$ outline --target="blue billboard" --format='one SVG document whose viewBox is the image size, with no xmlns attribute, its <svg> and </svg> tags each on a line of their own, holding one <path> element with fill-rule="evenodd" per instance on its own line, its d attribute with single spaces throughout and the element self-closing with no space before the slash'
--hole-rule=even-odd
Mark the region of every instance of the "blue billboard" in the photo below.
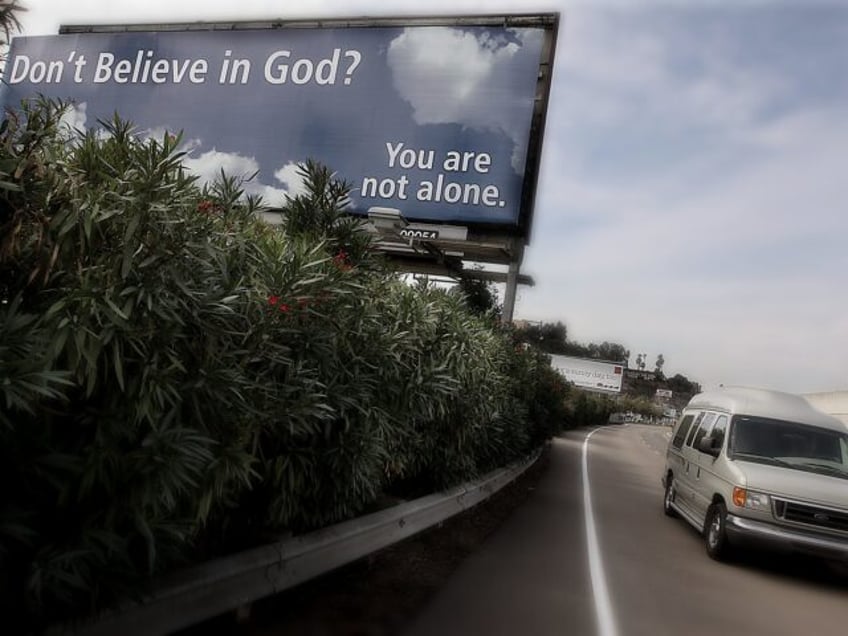
<svg viewBox="0 0 848 636">
<path fill-rule="evenodd" d="M 299 193 L 297 165 L 309 158 L 322 162 L 353 185 L 352 212 L 363 214 L 371 207 L 395 207 L 411 220 L 499 227 L 524 235 L 529 225 L 544 115 L 539 107 L 540 67 L 549 69 L 556 14 L 511 24 L 509 20 L 456 20 L 423 24 L 373 21 L 359 26 L 247 26 L 191 25 L 183 28 L 114 28 L 14 39 L 6 65 L 2 100 L 7 109 L 36 94 L 73 101 L 68 123 L 86 130 L 116 112 L 149 135 L 183 131 L 187 153 L 186 165 L 204 180 L 220 172 L 256 176 L 247 186 L 248 192 L 263 195 L 266 205 L 279 206 L 285 194 Z"/>
</svg>

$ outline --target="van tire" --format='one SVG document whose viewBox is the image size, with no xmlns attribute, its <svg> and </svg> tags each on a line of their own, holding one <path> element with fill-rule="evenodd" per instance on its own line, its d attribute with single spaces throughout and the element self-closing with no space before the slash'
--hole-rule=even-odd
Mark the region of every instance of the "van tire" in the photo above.
<svg viewBox="0 0 848 636">
<path fill-rule="evenodd" d="M 663 510 L 665 515 L 672 518 L 676 518 L 678 514 L 671 505 L 674 500 L 676 494 L 673 487 L 673 478 L 670 474 L 666 479 L 666 481 L 663 504 Z"/>
<path fill-rule="evenodd" d="M 731 552 L 731 547 L 728 541 L 726 529 L 726 521 L 727 513 L 725 504 L 719 501 L 712 504 L 708 510 L 705 523 L 704 531 L 705 545 L 707 554 L 713 559 L 719 561 L 727 560 Z"/>
</svg>

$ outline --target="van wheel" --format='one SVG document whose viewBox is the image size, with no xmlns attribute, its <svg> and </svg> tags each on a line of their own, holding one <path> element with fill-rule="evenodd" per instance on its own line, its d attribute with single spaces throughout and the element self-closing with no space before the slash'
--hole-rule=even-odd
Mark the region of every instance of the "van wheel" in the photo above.
<svg viewBox="0 0 848 636">
<path fill-rule="evenodd" d="M 676 495 L 673 484 L 673 477 L 669 475 L 666 480 L 665 493 L 663 503 L 663 510 L 666 516 L 674 518 L 678 516 L 672 505 Z"/>
<path fill-rule="evenodd" d="M 715 502 L 708 510 L 704 531 L 706 551 L 711 558 L 718 561 L 725 560 L 730 556 L 731 548 L 727 539 L 726 526 L 726 520 L 727 512 L 724 503 L 720 502 Z"/>
</svg>

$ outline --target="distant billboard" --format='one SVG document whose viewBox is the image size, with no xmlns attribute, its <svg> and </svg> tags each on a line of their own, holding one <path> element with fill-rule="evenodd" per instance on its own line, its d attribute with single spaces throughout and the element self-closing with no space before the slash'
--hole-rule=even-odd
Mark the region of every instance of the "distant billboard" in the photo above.
<svg viewBox="0 0 848 636">
<path fill-rule="evenodd" d="M 579 387 L 595 391 L 614 393 L 621 393 L 624 365 L 616 363 L 558 355 L 552 355 L 552 366 L 563 375 L 565 379 Z"/>
<path fill-rule="evenodd" d="M 2 100 L 6 109 L 38 94 L 75 102 L 69 121 L 84 129 L 116 113 L 153 135 L 184 130 L 189 168 L 209 179 L 222 168 L 233 174 L 259 174 L 247 190 L 264 196 L 268 204 L 279 205 L 283 194 L 300 191 L 296 165 L 310 158 L 325 164 L 353 185 L 352 212 L 364 215 L 371 206 L 396 207 L 410 220 L 483 226 L 525 236 L 529 232 L 559 14 L 350 20 L 326 20 L 310 22 L 63 27 L 61 35 L 14 38 L 6 64 Z"/>
</svg>

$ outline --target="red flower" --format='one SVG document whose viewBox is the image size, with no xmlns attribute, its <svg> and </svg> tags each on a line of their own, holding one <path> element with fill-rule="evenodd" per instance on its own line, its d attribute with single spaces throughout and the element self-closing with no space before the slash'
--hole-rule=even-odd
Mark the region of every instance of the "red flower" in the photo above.
<svg viewBox="0 0 848 636">
<path fill-rule="evenodd" d="M 350 263 L 349 256 L 345 250 L 340 249 L 334 257 L 333 260 L 334 265 L 341 271 L 348 271 L 353 267 Z"/>
<path fill-rule="evenodd" d="M 273 295 L 268 298 L 268 302 L 271 306 L 276 305 L 279 301 L 279 297 L 275 295 Z"/>
<path fill-rule="evenodd" d="M 285 313 L 289 312 L 291 308 L 288 304 L 281 303 L 278 307 L 280 311 Z"/>
<path fill-rule="evenodd" d="M 214 203 L 210 200 L 203 200 L 198 203 L 197 208 L 198 211 L 206 213 L 210 213 L 214 207 Z"/>
</svg>

